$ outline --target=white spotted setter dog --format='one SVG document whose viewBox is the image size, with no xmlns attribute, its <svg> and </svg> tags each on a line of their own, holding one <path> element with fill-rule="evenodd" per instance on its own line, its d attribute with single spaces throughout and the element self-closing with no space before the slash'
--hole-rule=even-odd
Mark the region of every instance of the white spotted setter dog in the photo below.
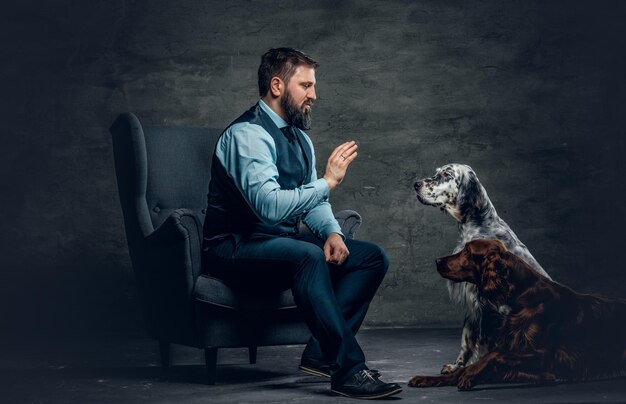
<svg viewBox="0 0 626 404">
<path fill-rule="evenodd" d="M 539 273 L 550 279 L 549 276 L 511 229 L 498 215 L 487 194 L 471 167 L 460 164 L 449 164 L 436 169 L 434 177 L 421 179 L 414 184 L 418 199 L 422 204 L 434 206 L 451 215 L 458 223 L 458 238 L 454 253 L 461 251 L 467 242 L 477 239 L 496 239 L 502 241 L 508 250 L 524 260 Z M 486 353 L 486 341 L 490 340 L 491 334 L 495 332 L 500 316 L 491 308 L 487 306 L 478 298 L 476 286 L 466 282 L 456 283 L 448 281 L 448 290 L 452 300 L 465 306 L 466 312 L 462 335 L 461 350 L 454 364 L 444 364 L 441 374 L 451 373 L 480 358 Z"/>
</svg>

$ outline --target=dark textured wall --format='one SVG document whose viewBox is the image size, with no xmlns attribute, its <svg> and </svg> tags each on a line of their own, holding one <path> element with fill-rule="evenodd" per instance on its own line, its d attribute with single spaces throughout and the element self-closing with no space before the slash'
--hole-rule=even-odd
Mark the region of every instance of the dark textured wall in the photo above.
<svg viewBox="0 0 626 404">
<path fill-rule="evenodd" d="M 432 260 L 453 250 L 457 231 L 451 218 L 417 202 L 411 185 L 417 177 L 429 176 L 436 167 L 452 161 L 473 166 L 499 212 L 554 278 L 581 290 L 625 296 L 626 271 L 620 258 L 626 247 L 623 234 L 624 160 L 626 41 L 624 1 L 586 1 L 278 1 L 273 8 L 251 1 L 61 1 L 44 3 L 28 2 L 1 15 L 3 60 L 0 66 L 0 166 L 2 221 L 0 275 L 0 328 L 4 336 L 59 333 L 140 333 L 139 313 L 117 196 L 108 126 L 119 112 L 133 111 L 147 124 L 223 127 L 257 99 L 256 72 L 261 53 L 273 46 L 295 46 L 320 60 L 314 128 L 309 132 L 317 146 L 319 169 L 334 145 L 353 137 L 360 141 L 360 154 L 344 184 L 331 196 L 335 209 L 356 208 L 366 219 L 359 236 L 381 244 L 391 257 L 391 269 L 367 317 L 368 325 L 458 325 L 459 310 L 448 302 L 443 281 L 435 272 Z"/>
</svg>

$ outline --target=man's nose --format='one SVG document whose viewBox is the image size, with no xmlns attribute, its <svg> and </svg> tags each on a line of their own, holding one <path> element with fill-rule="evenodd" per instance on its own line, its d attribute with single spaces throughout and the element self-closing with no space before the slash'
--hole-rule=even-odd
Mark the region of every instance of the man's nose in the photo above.
<svg viewBox="0 0 626 404">
<path fill-rule="evenodd" d="M 307 97 L 312 100 L 315 101 L 317 97 L 316 96 L 316 92 L 314 87 L 311 87 L 308 92 Z"/>
</svg>

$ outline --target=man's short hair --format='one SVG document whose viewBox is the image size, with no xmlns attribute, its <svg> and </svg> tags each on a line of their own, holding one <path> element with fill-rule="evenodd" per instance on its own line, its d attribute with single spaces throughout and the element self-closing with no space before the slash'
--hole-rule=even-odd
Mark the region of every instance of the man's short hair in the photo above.
<svg viewBox="0 0 626 404">
<path fill-rule="evenodd" d="M 307 55 L 300 51 L 292 48 L 286 48 L 273 48 L 266 52 L 262 57 L 258 72 L 258 79 L 259 93 L 261 97 L 265 96 L 269 90 L 271 79 L 278 76 L 286 85 L 293 75 L 297 67 L 301 65 L 306 65 L 315 68 L 319 67 L 319 63 Z"/>
</svg>

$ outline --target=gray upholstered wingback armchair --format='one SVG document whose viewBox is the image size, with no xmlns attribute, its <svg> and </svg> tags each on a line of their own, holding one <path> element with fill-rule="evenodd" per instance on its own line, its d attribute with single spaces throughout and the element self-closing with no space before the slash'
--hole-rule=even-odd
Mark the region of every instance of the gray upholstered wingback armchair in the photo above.
<svg viewBox="0 0 626 404">
<path fill-rule="evenodd" d="M 120 114 L 111 127 L 116 173 L 129 251 L 148 334 L 159 341 L 162 367 L 169 367 L 170 344 L 174 343 L 204 349 L 209 384 L 214 384 L 216 376 L 217 349 L 224 347 L 249 347 L 251 364 L 256 362 L 257 346 L 306 343 L 310 334 L 295 305 L 290 291 L 266 296 L 253 296 L 233 290 L 218 279 L 205 275 L 201 263 L 202 233 L 212 154 L 219 131 L 203 128 L 161 127 L 143 127 L 136 116 L 131 113 Z M 361 221 L 360 216 L 354 211 L 341 211 L 336 215 L 345 234 L 352 238 Z"/>
</svg>

